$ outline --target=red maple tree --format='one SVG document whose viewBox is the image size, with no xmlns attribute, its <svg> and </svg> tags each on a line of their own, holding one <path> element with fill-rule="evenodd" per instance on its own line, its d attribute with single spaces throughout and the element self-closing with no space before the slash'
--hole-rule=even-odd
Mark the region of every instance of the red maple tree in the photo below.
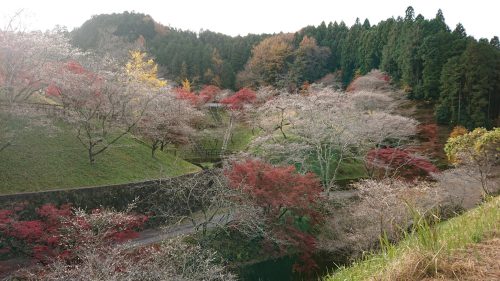
<svg viewBox="0 0 500 281">
<path fill-rule="evenodd" d="M 320 182 L 314 174 L 310 173 L 303 175 L 298 173 L 294 166 L 279 167 L 257 160 L 248 160 L 238 163 L 233 163 L 232 168 L 225 173 L 229 181 L 229 186 L 233 189 L 241 190 L 246 196 L 243 200 L 249 200 L 251 204 L 260 207 L 264 214 L 267 227 L 271 228 L 272 233 L 301 253 L 301 262 L 295 265 L 295 270 L 307 271 L 317 266 L 311 256 L 315 250 L 316 240 L 311 231 L 321 220 L 321 216 L 316 207 L 320 201 L 322 189 Z M 300 220 L 306 218 L 307 227 L 300 227 Z"/>
<path fill-rule="evenodd" d="M 232 188 L 239 188 L 249 196 L 253 203 L 265 209 L 267 214 L 279 214 L 283 209 L 292 210 L 297 214 L 302 215 L 310 211 L 312 205 L 318 201 L 322 189 L 319 181 L 314 174 L 308 173 L 304 175 L 297 173 L 294 166 L 276 166 L 257 160 L 246 160 L 248 161 L 233 164 L 232 169 L 226 173 Z"/>
<path fill-rule="evenodd" d="M 426 159 L 416 155 L 407 150 L 400 148 L 384 148 L 380 149 L 374 149 L 369 151 L 365 159 L 368 167 L 373 169 L 377 172 L 379 176 L 393 176 L 404 179 L 411 180 L 421 177 L 427 177 L 434 173 L 438 173 L 439 169 Z"/>
<path fill-rule="evenodd" d="M 218 87 L 213 85 L 205 85 L 198 94 L 199 98 L 203 103 L 212 102 L 221 91 L 222 90 Z"/>
<path fill-rule="evenodd" d="M 198 93 L 189 91 L 181 87 L 175 88 L 174 93 L 178 99 L 189 101 L 188 102 L 192 105 L 198 107 L 208 102 L 214 101 L 215 97 L 219 94 L 221 90 L 219 87 L 211 85 L 205 85 Z"/>
<path fill-rule="evenodd" d="M 231 110 L 239 110 L 243 109 L 244 105 L 249 104 L 253 104 L 256 100 L 257 97 L 255 92 L 252 90 L 248 88 L 242 88 L 237 92 L 233 95 L 225 98 L 220 101 L 222 104 L 226 104 Z"/>
<path fill-rule="evenodd" d="M 184 89 L 181 87 L 177 87 L 179 88 L 175 88 L 174 92 L 177 98 L 179 99 L 188 101 L 190 104 L 194 106 L 198 106 L 200 101 L 199 96 L 194 93 Z"/>
<path fill-rule="evenodd" d="M 419 139 L 420 137 L 420 145 L 416 146 L 416 151 L 429 155 L 434 158 L 438 156 L 442 152 L 442 148 L 439 143 L 438 132 L 438 125 L 434 123 L 427 124 L 421 124 L 417 126 L 418 134 Z"/>
</svg>

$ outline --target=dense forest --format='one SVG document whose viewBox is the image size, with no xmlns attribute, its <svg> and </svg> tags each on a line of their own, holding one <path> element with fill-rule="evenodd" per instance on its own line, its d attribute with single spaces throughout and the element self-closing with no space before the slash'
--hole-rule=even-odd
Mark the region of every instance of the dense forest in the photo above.
<svg viewBox="0 0 500 281">
<path fill-rule="evenodd" d="M 130 42 L 140 42 L 156 59 L 165 77 L 178 82 L 187 79 L 199 87 L 205 84 L 234 89 L 246 86 L 255 87 L 269 85 L 294 91 L 305 82 L 311 83 L 329 73 L 335 72 L 341 74 L 342 84 L 346 86 L 356 77 L 367 73 L 372 69 L 380 69 L 391 75 L 394 83 L 402 88 L 410 98 L 428 101 L 435 105 L 436 120 L 440 123 L 452 126 L 461 125 L 470 128 L 480 126 L 491 127 L 498 126 L 500 110 L 500 45 L 498 37 L 477 40 L 467 35 L 464 27 L 459 23 L 452 31 L 447 25 L 441 9 L 433 19 L 426 19 L 420 14 L 416 16 L 413 8 L 408 6 L 404 17 L 390 18 L 372 26 L 367 18 L 362 24 L 359 19 L 349 28 L 344 22 L 322 23 L 317 26 L 308 26 L 293 34 L 231 36 L 204 30 L 199 32 L 185 31 L 160 25 L 147 15 L 130 13 L 95 16 L 71 33 L 74 44 L 84 49 L 102 47 L 111 34 Z"/>
<path fill-rule="evenodd" d="M 193 32 L 163 26 L 155 22 L 148 15 L 124 12 L 123 14 L 101 15 L 95 16 L 80 27 L 72 32 L 72 40 L 75 45 L 85 50 L 98 48 L 109 43 L 109 37 L 119 37 L 126 40 L 119 43 L 144 42 L 149 52 L 156 58 L 155 60 L 160 66 L 164 75 L 173 80 L 180 82 L 185 79 L 189 79 L 191 83 L 197 85 L 212 84 L 224 88 L 235 88 L 236 73 L 242 70 L 249 57 L 254 46 L 269 35 L 252 35 L 233 37 L 210 31 Z"/>
</svg>

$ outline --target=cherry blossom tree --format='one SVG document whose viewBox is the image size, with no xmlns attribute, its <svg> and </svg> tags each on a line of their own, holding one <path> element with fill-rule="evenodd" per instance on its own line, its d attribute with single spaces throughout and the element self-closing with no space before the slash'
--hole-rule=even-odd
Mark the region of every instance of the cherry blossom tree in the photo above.
<svg viewBox="0 0 500 281">
<path fill-rule="evenodd" d="M 411 135 L 415 135 L 417 122 L 409 118 L 395 115 L 373 108 L 367 110 L 366 106 L 359 106 L 359 99 L 354 95 L 335 91 L 329 88 L 313 89 L 307 96 L 291 95 L 281 95 L 269 101 L 261 107 L 262 113 L 260 123 L 267 133 L 263 136 L 255 140 L 253 144 L 258 151 L 263 151 L 262 156 L 274 162 L 300 164 L 302 171 L 312 171 L 311 163 L 315 164 L 323 184 L 327 190 L 332 188 L 342 163 L 349 159 L 362 162 L 367 152 L 374 148 L 382 146 L 398 146 L 407 141 Z M 373 97 L 385 103 L 390 100 L 371 94 L 364 97 Z M 275 134 L 278 130 L 282 138 Z"/>
<path fill-rule="evenodd" d="M 68 41 L 62 34 L 55 32 L 17 32 L 6 30 L 7 31 L 0 31 L 0 101 L 9 103 L 24 102 L 30 98 L 33 94 L 37 93 L 45 88 L 50 80 L 49 78 L 54 75 L 55 65 L 59 62 L 67 60 L 76 54 L 78 51 L 71 47 Z"/>
<path fill-rule="evenodd" d="M 219 227 L 224 228 L 234 218 L 234 214 L 239 211 L 240 204 L 232 200 L 238 193 L 228 188 L 227 181 L 221 169 L 210 169 L 199 173 L 195 174 L 181 182 L 171 182 L 167 178 L 158 190 L 144 199 L 161 197 L 170 198 L 175 202 L 176 208 L 172 208 L 169 204 L 155 206 L 152 210 L 157 218 L 163 218 L 168 224 L 180 224 L 188 221 L 192 226 L 204 236 L 208 233 L 209 228 Z"/>
<path fill-rule="evenodd" d="M 28 116 L 33 119 L 38 119 L 43 118 L 42 114 L 25 103 L 30 102 L 34 102 L 34 96 L 40 96 L 41 91 L 46 87 L 49 82 L 49 78 L 53 76 L 55 67 L 57 63 L 66 59 L 77 53 L 69 44 L 66 38 L 59 32 L 55 31 L 42 33 L 43 32 L 24 32 L 11 28 L 16 25 L 9 25 L 9 28 L 0 31 L 0 115 L 3 120 L 0 124 L 0 152 L 13 144 L 20 130 L 9 127 L 9 121 L 18 116 Z"/>
<path fill-rule="evenodd" d="M 164 241 L 158 245 L 142 247 L 138 249 L 130 249 L 122 247 L 89 249 L 85 249 L 79 257 L 80 261 L 77 265 L 67 264 L 62 261 L 58 261 L 42 268 L 33 268 L 27 272 L 22 270 L 19 275 L 32 280 L 43 278 L 43 280 L 70 280 L 87 281 L 108 280 L 112 281 L 127 280 L 175 280 L 198 281 L 225 281 L 237 280 L 236 276 L 227 269 L 215 251 L 206 249 L 183 241 L 185 237 L 182 236 Z"/>
<path fill-rule="evenodd" d="M 58 75 L 53 78 L 51 90 L 64 107 L 65 113 L 63 118 L 74 126 L 77 139 L 86 148 L 90 164 L 94 164 L 96 156 L 104 152 L 134 128 L 142 118 L 148 107 L 149 102 L 155 97 L 148 87 L 144 88 L 144 84 L 131 79 L 123 72 L 123 67 L 116 65 L 112 58 L 98 58 L 90 54 L 82 59 L 83 63 L 75 61 L 70 61 L 60 66 Z"/>
<path fill-rule="evenodd" d="M 389 86 L 390 78 L 387 74 L 382 72 L 378 70 L 373 70 L 365 75 L 357 77 L 351 82 L 347 88 L 347 92 L 368 91 L 373 92 L 377 91 L 382 92 L 389 90 Z"/>
<path fill-rule="evenodd" d="M 172 92 L 168 88 L 160 91 L 154 99 L 150 103 L 147 110 L 137 125 L 134 131 L 146 139 L 150 143 L 152 156 L 153 158 L 157 149 L 163 150 L 169 144 L 179 145 L 188 143 L 196 134 L 195 126 L 200 123 L 204 115 L 201 111 L 196 109 L 189 103 L 184 100 L 176 98 Z"/>
</svg>

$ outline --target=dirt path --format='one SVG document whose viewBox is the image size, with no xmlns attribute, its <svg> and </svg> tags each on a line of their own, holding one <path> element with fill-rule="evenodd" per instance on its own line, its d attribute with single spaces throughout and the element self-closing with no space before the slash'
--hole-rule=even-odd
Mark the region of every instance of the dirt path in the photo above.
<svg viewBox="0 0 500 281">
<path fill-rule="evenodd" d="M 143 231 L 139 233 L 139 237 L 123 245 L 124 247 L 131 248 L 145 246 L 157 243 L 167 239 L 183 235 L 194 234 L 198 229 L 190 222 L 169 226 L 165 228 L 159 229 L 148 229 Z M 207 224 L 207 228 L 210 229 L 215 227 L 218 225 L 225 224 L 231 221 L 231 217 L 227 214 L 220 214 L 213 217 L 212 222 Z"/>
</svg>

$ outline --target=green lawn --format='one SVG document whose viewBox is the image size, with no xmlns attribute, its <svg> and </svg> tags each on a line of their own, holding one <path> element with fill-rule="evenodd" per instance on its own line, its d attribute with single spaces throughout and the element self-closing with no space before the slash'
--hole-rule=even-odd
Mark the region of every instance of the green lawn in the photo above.
<svg viewBox="0 0 500 281">
<path fill-rule="evenodd" d="M 166 177 L 176 176 L 197 171 L 199 168 L 169 153 L 157 152 L 156 159 L 152 159 L 149 147 L 136 141 L 130 136 L 125 136 L 109 149 L 96 157 L 96 162 L 92 167 L 89 163 L 85 148 L 79 143 L 70 127 L 59 122 L 51 129 L 46 126 L 42 126 L 34 120 L 16 118 L 8 123 L 17 133 L 15 144 L 0 152 L 0 194 L 78 187 L 121 183 Z"/>
<path fill-rule="evenodd" d="M 408 280 L 409 274 L 404 278 L 400 277 L 408 272 L 414 276 L 419 273 L 424 274 L 432 274 L 440 271 L 440 262 L 457 250 L 465 248 L 469 243 L 478 243 L 489 234 L 497 232 L 500 227 L 500 197 L 491 198 L 488 202 L 459 216 L 434 226 L 428 224 L 417 216 L 416 231 L 396 245 L 392 245 L 385 240 L 381 252 L 369 256 L 364 260 L 355 263 L 349 267 L 341 268 L 336 272 L 324 278 L 325 281 L 364 280 L 385 280 Z"/>
</svg>

